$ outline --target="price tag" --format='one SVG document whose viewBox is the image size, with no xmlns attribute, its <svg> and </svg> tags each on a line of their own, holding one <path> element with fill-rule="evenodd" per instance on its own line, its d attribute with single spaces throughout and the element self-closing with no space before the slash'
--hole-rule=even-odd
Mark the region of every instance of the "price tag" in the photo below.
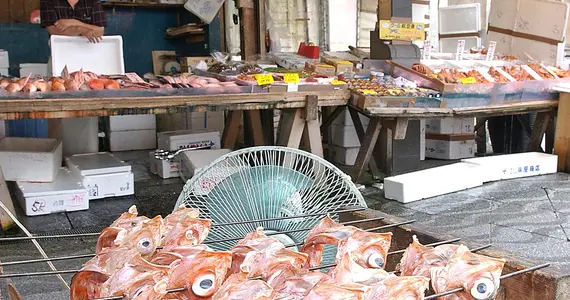
<svg viewBox="0 0 570 300">
<path fill-rule="evenodd" d="M 263 74 L 259 75 L 256 75 L 255 77 L 258 85 L 269 85 L 274 83 L 274 80 L 272 74 Z"/>
<path fill-rule="evenodd" d="M 465 46 L 465 40 L 458 40 L 457 44 L 456 59 L 457 60 L 459 61 L 462 60 L 464 52 Z"/>
<path fill-rule="evenodd" d="M 423 53 L 423 57 L 426 61 L 427 60 L 431 59 L 431 44 L 430 40 L 425 40 L 424 42 Z"/>
<path fill-rule="evenodd" d="M 334 79 L 334 80 L 331 81 L 331 84 L 334 85 L 341 85 L 346 84 L 346 82 Z"/>
<path fill-rule="evenodd" d="M 287 74 L 283 74 L 284 78 L 284 82 L 287 83 L 300 83 L 299 74 L 295 73 L 285 73 Z"/>
<path fill-rule="evenodd" d="M 296 83 L 287 83 L 287 92 L 297 92 L 298 90 L 298 86 L 300 86 Z"/>
<path fill-rule="evenodd" d="M 462 78 L 460 79 L 461 83 L 466 84 L 473 84 L 477 83 L 476 79 L 473 77 L 468 77 L 466 78 Z"/>
<path fill-rule="evenodd" d="M 486 60 L 489 61 L 493 60 L 496 47 L 497 43 L 498 42 L 492 41 L 489 44 L 487 51 Z"/>
</svg>

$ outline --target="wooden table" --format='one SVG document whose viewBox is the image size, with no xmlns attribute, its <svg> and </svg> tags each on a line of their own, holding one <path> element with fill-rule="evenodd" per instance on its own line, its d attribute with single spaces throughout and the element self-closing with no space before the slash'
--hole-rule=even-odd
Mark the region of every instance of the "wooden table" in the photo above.
<svg viewBox="0 0 570 300">
<path fill-rule="evenodd" d="M 370 164 L 371 172 L 377 172 L 376 162 L 371 159 L 380 132 L 383 128 L 388 131 L 388 140 L 383 147 L 381 155 L 384 166 L 391 165 L 392 158 L 391 139 L 401 140 L 405 138 L 408 124 L 408 120 L 415 119 L 446 118 L 483 118 L 506 115 L 516 115 L 537 112 L 537 118 L 530 138 L 529 149 L 538 150 L 551 118 L 558 106 L 558 101 L 544 100 L 482 107 L 448 108 L 380 108 L 376 107 L 363 110 L 349 104 L 351 116 L 361 144 L 354 168 L 353 180 L 359 182 L 366 166 Z M 370 122 L 365 132 L 359 117 L 358 112 L 370 117 Z M 390 174 L 391 170 L 383 170 L 385 174 Z M 570 125 L 567 137 L 570 142 Z M 568 96 L 568 105 L 570 108 L 570 96 Z"/>
<path fill-rule="evenodd" d="M 222 146 L 233 150 L 237 138 L 239 126 L 244 112 L 248 115 L 245 119 L 253 131 L 253 138 L 255 145 L 262 145 L 267 144 L 264 140 L 260 114 L 260 110 L 269 109 L 281 109 L 283 113 L 278 132 L 278 145 L 299 148 L 303 139 L 310 151 L 316 155 L 323 156 L 320 129 L 318 123 L 318 107 L 329 106 L 345 106 L 351 94 L 346 89 L 322 92 L 263 93 L 177 96 L 134 97 L 96 98 L 28 99 L 0 100 L 0 120 L 51 118 L 151 114 L 161 114 L 192 111 L 229 111 L 222 138 Z"/>
</svg>

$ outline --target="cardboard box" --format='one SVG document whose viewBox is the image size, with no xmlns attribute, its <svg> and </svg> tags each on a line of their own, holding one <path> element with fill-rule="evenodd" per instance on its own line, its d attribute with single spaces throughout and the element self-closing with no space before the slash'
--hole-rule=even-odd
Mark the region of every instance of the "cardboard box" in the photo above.
<svg viewBox="0 0 570 300">
<path fill-rule="evenodd" d="M 384 193 L 386 198 L 398 201 L 398 202 L 407 203 L 423 199 L 437 196 L 483 185 L 482 173 L 482 169 L 476 165 L 462 162 L 445 166 L 433 168 L 386 178 L 384 180 Z"/>
<path fill-rule="evenodd" d="M 158 148 L 163 150 L 172 151 L 180 149 L 204 147 L 210 147 L 210 149 L 219 149 L 221 144 L 219 132 L 211 132 L 195 133 L 192 131 L 187 130 L 183 131 L 176 131 L 157 133 L 158 144 Z"/>
<path fill-rule="evenodd" d="M 149 153 L 149 164 L 151 173 L 155 174 L 164 179 L 173 178 L 179 177 L 179 169 L 180 163 L 176 159 L 170 160 L 163 160 L 155 158 L 155 152 L 153 151 Z"/>
<path fill-rule="evenodd" d="M 352 72 L 354 68 L 354 66 L 352 62 L 340 59 L 341 58 L 331 57 L 323 57 L 322 60 L 326 64 L 334 66 L 337 73 L 335 74 Z"/>
<path fill-rule="evenodd" d="M 442 135 L 426 134 L 425 141 L 425 157 L 438 159 L 451 160 L 474 157 L 476 146 L 473 134 L 465 135 Z"/>
<path fill-rule="evenodd" d="M 425 119 L 425 133 L 428 134 L 448 135 L 459 134 L 474 134 L 474 130 L 475 124 L 474 118 L 465 118 L 461 119 L 451 118 L 444 119 Z"/>
<path fill-rule="evenodd" d="M 534 152 L 521 153 L 502 155 L 475 158 L 467 159 L 463 159 L 462 162 L 470 163 L 479 166 L 483 169 L 483 178 L 484 182 L 496 181 L 501 180 L 533 176 L 557 173 L 558 156 L 556 155 Z"/>
<path fill-rule="evenodd" d="M 62 143 L 60 140 L 47 138 L 31 138 L 9 137 L 5 137 L 0 140 L 0 165 L 6 181 L 52 182 L 56 177 L 60 169 L 62 162 Z"/>
<path fill-rule="evenodd" d="M 65 168 L 59 168 L 57 175 L 53 182 L 46 183 L 16 181 L 17 189 L 16 196 L 27 216 L 45 215 L 56 212 L 85 210 L 89 208 L 88 190 L 82 185 L 80 177 Z"/>
<path fill-rule="evenodd" d="M 89 200 L 130 195 L 134 195 L 134 176 L 131 170 L 131 166 L 113 156 L 113 154 L 106 152 L 101 153 L 79 154 L 66 158 L 66 164 L 70 171 L 77 175 L 81 176 L 83 185 L 87 188 L 89 196 Z"/>
<path fill-rule="evenodd" d="M 318 73 L 319 74 L 326 75 L 330 77 L 334 77 L 336 74 L 335 68 L 334 66 L 318 62 L 314 62 L 312 63 L 306 62 L 305 65 L 305 70 Z"/>
</svg>

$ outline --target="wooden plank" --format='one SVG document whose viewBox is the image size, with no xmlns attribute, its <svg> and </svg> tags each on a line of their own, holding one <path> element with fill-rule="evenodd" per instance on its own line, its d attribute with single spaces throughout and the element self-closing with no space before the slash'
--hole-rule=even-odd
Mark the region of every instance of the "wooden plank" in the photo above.
<svg viewBox="0 0 570 300">
<path fill-rule="evenodd" d="M 542 141 L 545 134 L 547 130 L 548 125 L 551 118 L 551 114 L 547 112 L 538 113 L 531 133 L 528 148 L 529 151 L 542 151 L 541 146 Z"/>
<path fill-rule="evenodd" d="M 342 113 L 345 108 L 345 106 L 337 106 L 331 113 L 326 116 L 323 121 L 321 127 L 321 131 L 324 132 L 327 128 L 331 126 L 335 119 Z"/>
<path fill-rule="evenodd" d="M 320 128 L 318 120 L 306 120 L 305 127 L 304 131 L 307 139 L 309 151 L 310 152 L 320 157 L 323 157 L 323 145 L 322 141 Z"/>
<path fill-rule="evenodd" d="M 222 135 L 222 141 L 223 148 L 228 149 L 234 149 L 236 141 L 238 136 L 240 124 L 243 116 L 243 111 L 230 111 L 226 119 L 224 131 Z"/>
<path fill-rule="evenodd" d="M 552 114 L 547 128 L 545 146 L 546 147 L 545 152 L 551 154 L 553 153 L 555 136 L 555 128 L 557 117 L 556 119 L 555 114 Z"/>
<path fill-rule="evenodd" d="M 570 118 L 567 116 L 570 116 L 570 93 L 562 92 L 560 95 L 560 102 L 558 107 L 558 111 L 556 127 L 555 131 L 554 154 L 558 156 L 558 170 L 561 171 L 570 171 L 570 170 L 566 169 L 566 159 L 569 152 L 570 154 Z"/>
<path fill-rule="evenodd" d="M 239 13 L 240 25 L 240 43 L 241 55 L 243 60 L 248 60 L 249 58 L 257 53 L 257 49 L 259 49 L 259 40 L 257 34 L 257 29 L 256 14 L 253 0 L 240 0 L 237 4 Z"/>
<path fill-rule="evenodd" d="M 310 121 L 318 120 L 318 96 L 314 95 L 309 95 L 311 96 L 307 96 L 307 103 L 304 112 L 304 116 L 305 120 Z"/>
<path fill-rule="evenodd" d="M 476 121 L 475 131 L 476 133 L 476 146 L 477 148 L 476 153 L 480 155 L 485 155 L 487 146 L 486 123 L 487 119 L 485 118 L 477 118 Z"/>
<path fill-rule="evenodd" d="M 355 128 L 358 137 L 361 144 L 364 142 L 365 135 L 365 131 L 360 118 L 358 111 L 349 107 L 349 112 Z M 374 158 L 371 156 L 369 161 L 368 166 L 370 170 L 374 179 L 378 179 L 382 176 L 381 175 Z"/>
<path fill-rule="evenodd" d="M 29 23 L 29 18 L 26 18 L 25 11 L 25 1 L 19 0 L 10 0 L 11 22 L 12 23 Z"/>
<path fill-rule="evenodd" d="M 12 0 L 0 0 L 0 23 L 9 23 L 11 22 L 11 18 L 10 1 Z"/>
<path fill-rule="evenodd" d="M 405 139 L 407 131 L 408 122 L 408 118 L 397 118 L 394 120 L 390 120 L 384 121 L 383 126 L 390 128 L 392 130 L 394 139 L 398 140 L 402 140 Z"/>
<path fill-rule="evenodd" d="M 265 145 L 264 137 L 263 132 L 263 127 L 262 127 L 260 111 L 258 110 L 254 110 L 250 111 L 246 111 L 245 113 L 246 119 L 250 126 L 253 139 L 253 144 L 256 146 L 261 146 Z"/>
<path fill-rule="evenodd" d="M 358 183 L 361 177 L 364 172 L 365 167 L 369 162 L 375 147 L 378 136 L 382 127 L 381 123 L 379 118 L 371 118 L 370 122 L 368 125 L 364 139 L 361 143 L 361 145 L 355 164 L 355 174 L 353 180 Z"/>
<path fill-rule="evenodd" d="M 301 109 L 286 109 L 282 111 L 281 120 L 279 124 L 278 137 L 277 136 L 278 142 L 276 143 L 280 146 L 295 148 L 299 148 L 304 130 L 305 122 L 302 118 L 302 113 Z"/>
</svg>

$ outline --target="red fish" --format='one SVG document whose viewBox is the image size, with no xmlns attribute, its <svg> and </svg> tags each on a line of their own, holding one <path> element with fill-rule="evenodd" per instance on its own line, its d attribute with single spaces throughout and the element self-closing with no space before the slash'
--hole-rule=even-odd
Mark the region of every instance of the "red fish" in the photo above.
<svg viewBox="0 0 570 300">
<path fill-rule="evenodd" d="M 214 300 L 241 300 L 245 299 L 252 300 L 268 300 L 272 297 L 273 289 L 268 284 L 261 280 L 247 280 L 247 274 L 243 273 L 237 273 L 229 276 L 229 277 L 211 299 Z"/>
<path fill-rule="evenodd" d="M 425 292 L 429 287 L 429 278 L 417 276 L 397 276 L 391 275 L 381 282 L 371 287 L 371 288 L 366 294 L 364 300 L 374 300 L 378 299 L 395 300 L 424 300 Z"/>
<path fill-rule="evenodd" d="M 349 254 L 354 261 L 364 268 L 385 268 L 387 255 L 390 248 L 392 233 L 373 233 L 359 230 L 339 242 L 337 253 L 337 259 L 342 257 L 345 254 Z"/>
</svg>

